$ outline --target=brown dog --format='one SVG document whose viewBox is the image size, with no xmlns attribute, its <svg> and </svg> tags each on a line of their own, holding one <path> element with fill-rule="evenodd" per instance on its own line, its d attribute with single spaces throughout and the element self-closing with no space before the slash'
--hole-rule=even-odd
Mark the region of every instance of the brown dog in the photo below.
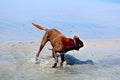
<svg viewBox="0 0 120 80">
<path fill-rule="evenodd" d="M 33 23 L 32 23 L 34 26 L 42 30 L 46 31 L 46 32 L 42 40 L 39 50 L 36 55 L 36 61 L 38 61 L 38 58 L 41 51 L 47 42 L 50 41 L 51 44 L 53 48 L 52 49 L 52 53 L 53 57 L 55 60 L 55 62 L 52 67 L 55 68 L 56 67 L 58 62 L 58 58 L 56 53 L 58 52 L 61 53 L 61 61 L 60 65 L 62 68 L 63 64 L 64 60 L 65 62 L 64 57 L 64 53 L 71 50 L 78 50 L 85 45 L 83 43 L 79 38 L 80 37 L 74 36 L 72 40 L 72 38 L 69 38 L 64 35 L 57 30 L 55 29 L 48 29 L 37 24 Z"/>
</svg>

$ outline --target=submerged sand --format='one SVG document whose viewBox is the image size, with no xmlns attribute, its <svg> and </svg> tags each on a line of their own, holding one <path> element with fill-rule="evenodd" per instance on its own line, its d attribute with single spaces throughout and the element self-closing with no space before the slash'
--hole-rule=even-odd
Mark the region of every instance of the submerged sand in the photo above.
<svg viewBox="0 0 120 80">
<path fill-rule="evenodd" d="M 35 64 L 34 61 L 35 54 L 37 51 L 39 47 L 40 42 L 12 42 L 0 43 L 0 80 L 119 80 L 120 78 L 120 40 L 96 40 L 92 41 L 84 41 L 85 46 L 78 51 L 71 51 L 67 53 L 66 53 L 65 57 L 66 61 L 64 64 L 64 67 L 62 68 L 59 67 L 59 63 L 57 68 L 51 68 L 51 66 L 54 62 L 51 52 L 48 48 L 51 48 L 50 43 L 46 44 L 45 48 L 42 50 L 40 58 L 41 60 L 40 64 Z"/>
</svg>

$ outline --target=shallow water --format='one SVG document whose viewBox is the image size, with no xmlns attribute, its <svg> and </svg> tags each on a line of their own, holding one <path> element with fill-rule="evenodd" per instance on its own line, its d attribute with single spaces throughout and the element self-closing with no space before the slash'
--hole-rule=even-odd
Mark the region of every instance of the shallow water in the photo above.
<svg viewBox="0 0 120 80">
<path fill-rule="evenodd" d="M 106 51 L 96 50 L 92 51 L 91 49 L 84 49 L 78 52 L 74 51 L 68 52 L 65 57 L 67 62 L 64 63 L 64 67 L 60 69 L 59 62 L 57 68 L 51 68 L 52 63 L 53 65 L 54 60 L 51 56 L 51 51 L 50 51 L 45 48 L 42 52 L 41 56 L 41 60 L 40 64 L 35 64 L 34 61 L 34 52 L 38 46 L 35 47 L 36 43 L 7 43 L 5 44 L 1 44 L 0 57 L 0 79 L 3 80 L 119 80 L 120 78 L 120 57 L 119 50 L 110 51 Z M 115 54 L 117 55 L 112 55 Z M 68 65 L 65 64 L 67 63 Z"/>
</svg>

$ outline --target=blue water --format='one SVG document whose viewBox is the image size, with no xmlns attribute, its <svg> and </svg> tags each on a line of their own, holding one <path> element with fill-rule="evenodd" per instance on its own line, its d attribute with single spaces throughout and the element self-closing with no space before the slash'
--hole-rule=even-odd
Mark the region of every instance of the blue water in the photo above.
<svg viewBox="0 0 120 80">
<path fill-rule="evenodd" d="M 11 1 L 7 0 L 3 0 L 5 1 L 0 1 L 0 42 L 21 41 L 40 41 L 43 35 L 44 35 L 44 31 L 41 31 L 34 27 L 33 27 L 31 23 L 34 22 L 38 23 L 39 24 L 48 28 L 55 28 L 57 29 L 64 34 L 69 37 L 72 37 L 73 35 L 77 35 L 82 39 L 120 39 L 120 2 L 116 0 L 115 1 L 111 0 L 102 1 L 98 0 L 94 1 L 95 0 L 87 1 L 89 0 L 82 1 L 78 0 L 74 1 L 64 0 L 58 1 L 54 0 L 50 1 L 43 0 L 45 1 L 39 0 L 34 1 L 24 0 L 19 1 L 13 0 Z"/>
<path fill-rule="evenodd" d="M 59 23 L 52 21 L 54 22 L 52 22 L 48 20 L 49 21 L 43 21 L 38 19 L 38 21 L 34 21 L 32 22 L 37 22 L 37 23 L 42 25 L 48 28 L 55 28 L 62 32 L 64 34 L 69 37 L 71 37 L 75 35 L 77 35 L 82 39 L 120 39 L 120 35 L 119 37 L 120 32 L 120 28 L 118 27 L 110 27 L 94 24 L 84 24 L 80 23 L 82 24 L 76 23 L 78 24 L 72 23 L 74 24 L 70 23 L 58 22 Z M 0 33 L 1 31 L 0 36 L 0 42 L 9 41 L 40 41 L 45 32 L 38 29 L 31 25 L 32 21 L 28 22 L 19 23 L 13 22 L 10 21 L 10 22 L 6 20 L 5 22 L 0 22 L 1 23 L 0 26 Z"/>
</svg>

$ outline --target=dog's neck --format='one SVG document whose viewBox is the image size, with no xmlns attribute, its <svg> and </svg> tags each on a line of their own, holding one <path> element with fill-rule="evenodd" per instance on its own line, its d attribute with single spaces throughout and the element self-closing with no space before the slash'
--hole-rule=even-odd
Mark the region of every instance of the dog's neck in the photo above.
<svg viewBox="0 0 120 80">
<path fill-rule="evenodd" d="M 74 43 L 74 49 L 76 49 L 77 45 L 76 44 L 76 40 L 73 39 Z"/>
</svg>

